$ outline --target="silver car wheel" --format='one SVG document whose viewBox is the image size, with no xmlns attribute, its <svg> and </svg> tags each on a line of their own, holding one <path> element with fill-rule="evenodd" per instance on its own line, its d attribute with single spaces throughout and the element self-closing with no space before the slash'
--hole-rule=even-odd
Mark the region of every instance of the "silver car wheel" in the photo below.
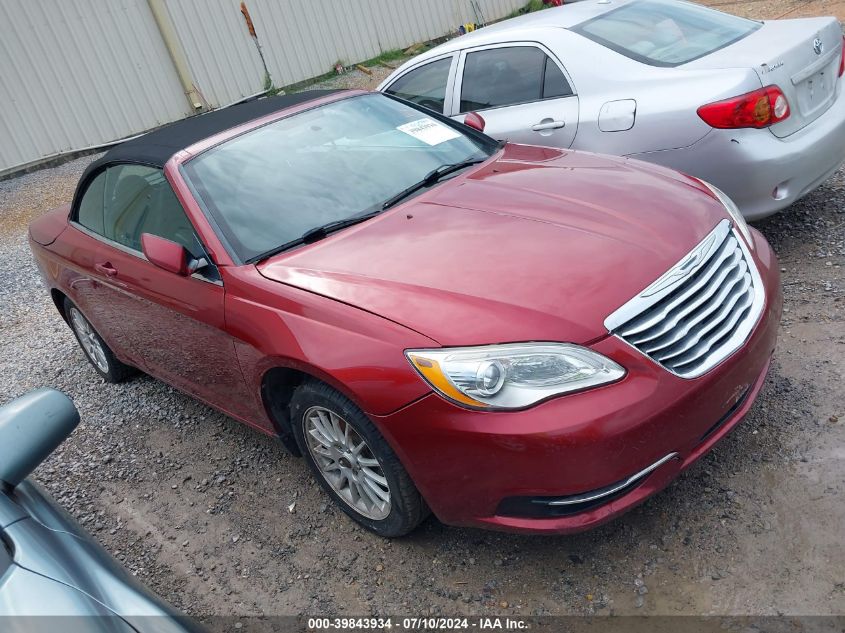
<svg viewBox="0 0 845 633">
<path fill-rule="evenodd" d="M 88 322 L 75 307 L 70 307 L 70 321 L 83 349 L 88 357 L 95 366 L 104 373 L 109 373 L 109 365 L 101 344 L 94 330 Z"/>
<path fill-rule="evenodd" d="M 391 506 L 390 489 L 384 471 L 365 440 L 358 433 L 351 424 L 338 415 L 326 408 L 315 406 L 308 409 L 303 416 L 305 436 L 309 451 L 325 480 L 344 502 L 364 517 L 376 520 L 383 520 L 390 514 Z"/>
</svg>

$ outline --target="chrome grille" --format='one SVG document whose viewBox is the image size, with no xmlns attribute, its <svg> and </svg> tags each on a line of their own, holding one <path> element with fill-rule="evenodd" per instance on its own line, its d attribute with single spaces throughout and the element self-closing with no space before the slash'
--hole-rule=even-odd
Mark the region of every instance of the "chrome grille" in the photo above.
<svg viewBox="0 0 845 633">
<path fill-rule="evenodd" d="M 744 242 L 732 228 L 729 220 L 723 220 L 702 242 L 677 264 L 640 294 L 613 313 L 604 323 L 609 330 L 670 371 L 684 378 L 694 378 L 705 373 L 739 348 L 747 338 L 759 318 L 764 302 L 762 281 Z"/>
</svg>

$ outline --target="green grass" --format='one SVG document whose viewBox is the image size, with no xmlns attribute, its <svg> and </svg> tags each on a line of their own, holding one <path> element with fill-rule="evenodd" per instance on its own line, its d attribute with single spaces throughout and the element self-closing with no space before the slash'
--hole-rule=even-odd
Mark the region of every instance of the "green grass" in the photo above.
<svg viewBox="0 0 845 633">
<path fill-rule="evenodd" d="M 547 8 L 547 6 L 543 4 L 542 0 L 530 0 L 527 4 L 521 8 L 514 11 L 505 18 L 506 19 L 515 17 Z"/>
<path fill-rule="evenodd" d="M 282 88 L 286 94 L 290 94 L 299 92 L 311 86 L 336 76 L 335 70 L 330 71 L 330 72 L 292 84 L 287 85 Z"/>
<path fill-rule="evenodd" d="M 400 49 L 393 49 L 395 50 L 385 51 L 378 56 L 360 63 L 366 67 L 370 67 L 382 64 L 388 62 L 392 62 L 406 58 L 408 56 Z"/>
<path fill-rule="evenodd" d="M 274 96 L 280 93 L 283 90 L 274 86 L 269 72 L 265 72 L 264 85 L 264 90 L 267 96 Z"/>
<path fill-rule="evenodd" d="M 395 50 L 385 51 L 378 56 L 371 59 L 349 65 L 344 63 L 340 59 L 336 62 L 348 68 L 353 67 L 357 64 L 367 67 L 373 67 L 379 65 L 384 62 L 404 61 L 408 56 L 400 48 Z M 301 91 L 315 84 L 336 76 L 333 65 L 332 70 L 324 74 L 286 86 L 282 88 L 286 93 L 292 93 Z"/>
</svg>

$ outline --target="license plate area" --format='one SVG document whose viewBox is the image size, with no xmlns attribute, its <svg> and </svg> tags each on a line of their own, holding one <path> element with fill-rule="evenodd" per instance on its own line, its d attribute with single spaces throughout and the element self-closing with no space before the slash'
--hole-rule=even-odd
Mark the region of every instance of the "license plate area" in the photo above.
<svg viewBox="0 0 845 633">
<path fill-rule="evenodd" d="M 836 74 L 832 68 L 828 67 L 812 75 L 797 85 L 796 90 L 799 111 L 803 117 L 810 118 L 821 113 L 832 101 L 835 91 Z"/>
</svg>

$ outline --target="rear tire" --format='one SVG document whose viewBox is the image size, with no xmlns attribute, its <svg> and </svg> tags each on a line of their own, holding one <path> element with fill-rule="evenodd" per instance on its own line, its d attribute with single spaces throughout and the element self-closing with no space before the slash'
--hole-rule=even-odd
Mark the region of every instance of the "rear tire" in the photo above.
<svg viewBox="0 0 845 633">
<path fill-rule="evenodd" d="M 430 511 L 396 455 L 366 415 L 346 397 L 327 385 L 315 380 L 306 380 L 294 392 L 290 405 L 292 427 L 301 451 L 321 486 L 344 512 L 361 525 L 378 535 L 388 538 L 402 536 L 414 530 L 428 515 Z"/>
<path fill-rule="evenodd" d="M 101 377 L 108 383 L 118 383 L 124 381 L 136 372 L 135 368 L 125 364 L 118 360 L 112 351 L 77 307 L 69 299 L 65 299 L 64 307 L 68 322 L 86 358 Z"/>
</svg>

